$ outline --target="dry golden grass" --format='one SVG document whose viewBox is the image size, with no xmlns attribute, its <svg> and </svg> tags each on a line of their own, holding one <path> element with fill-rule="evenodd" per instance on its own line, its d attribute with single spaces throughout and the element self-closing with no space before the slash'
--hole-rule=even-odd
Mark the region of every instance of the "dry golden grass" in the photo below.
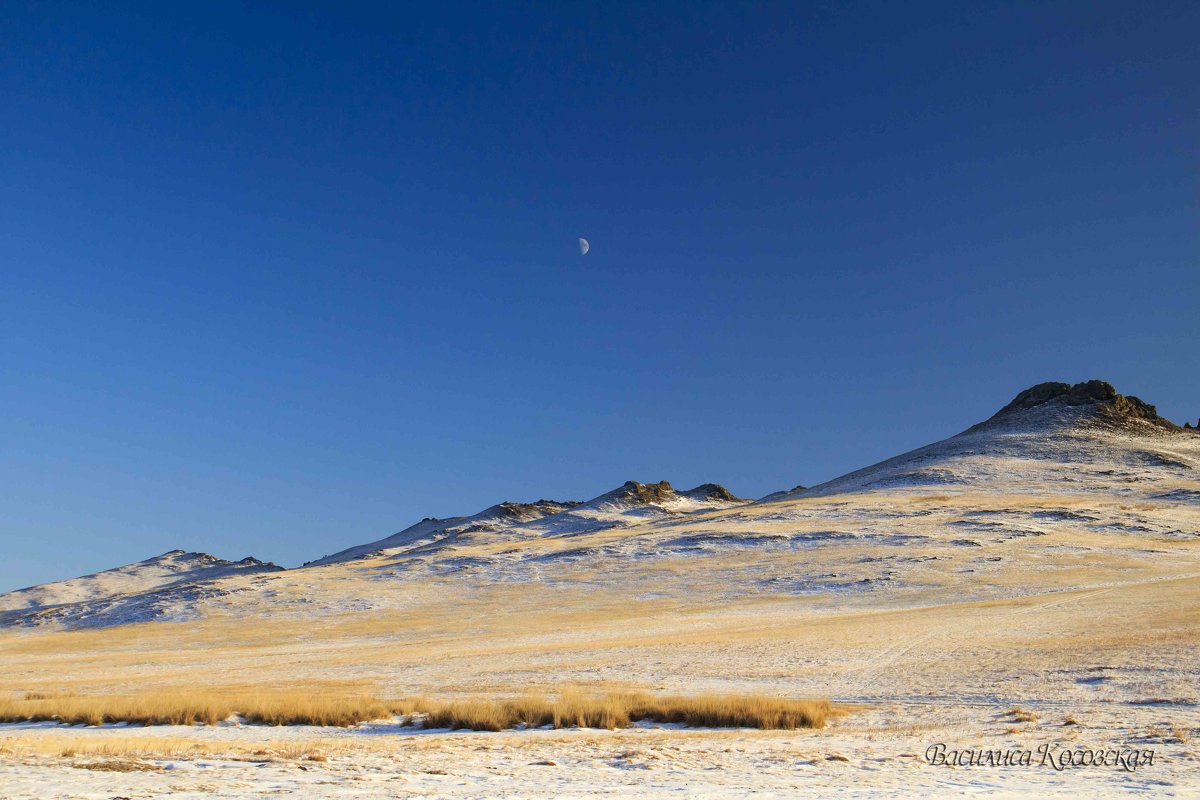
<svg viewBox="0 0 1200 800">
<path fill-rule="evenodd" d="M 364 721 L 389 717 L 393 713 L 390 706 L 370 696 L 325 695 L 299 691 L 244 694 L 215 691 L 178 692 L 94 696 L 63 694 L 31 693 L 20 699 L 0 700 L 0 722 L 44 721 L 51 720 L 69 724 L 98 725 L 104 723 L 124 722 L 146 725 L 168 725 L 215 724 L 237 714 L 250 723 L 273 725 L 349 726 Z"/>
<path fill-rule="evenodd" d="M 567 688 L 553 701 L 537 695 L 526 695 L 509 699 L 486 699 L 460 700 L 424 708 L 426 727 L 496 731 L 521 726 L 579 727 L 617 729 L 642 720 L 699 727 L 740 727 L 768 729 L 822 728 L 827 720 L 841 712 L 827 701 L 783 698 L 755 695 L 706 694 L 689 696 L 655 696 L 638 692 L 611 692 L 590 695 L 579 689 Z"/>
<path fill-rule="evenodd" d="M 1039 718 L 1037 714 L 1031 711 L 1030 711 L 1015 707 L 1009 710 L 1008 714 L 1012 717 L 1015 722 L 1037 722 Z"/>
<path fill-rule="evenodd" d="M 571 687 L 559 691 L 555 700 L 534 693 L 508 698 L 478 698 L 438 702 L 424 700 L 386 701 L 367 695 L 328 695 L 299 691 L 243 694 L 217 691 L 151 693 L 127 696 L 113 696 L 31 693 L 19 699 L 0 700 L 0 722 L 45 721 L 91 725 L 121 722 L 144 725 L 212 725 L 237 715 L 251 724 L 284 725 L 346 726 L 405 714 L 408 724 L 422 723 L 425 727 L 495 731 L 522 726 L 578 727 L 616 729 L 643 720 L 699 727 L 743 727 L 773 729 L 821 728 L 830 717 L 842 712 L 826 701 L 720 694 L 661 697 L 629 690 L 594 693 Z"/>
</svg>

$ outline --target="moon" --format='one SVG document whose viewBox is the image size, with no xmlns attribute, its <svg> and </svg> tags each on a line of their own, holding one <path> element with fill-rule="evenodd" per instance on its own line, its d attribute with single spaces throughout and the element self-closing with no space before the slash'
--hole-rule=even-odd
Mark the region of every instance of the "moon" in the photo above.
<svg viewBox="0 0 1200 800">
<path fill-rule="evenodd" d="M 590 248 L 589 242 L 583 238 L 579 238 L 578 241 L 581 255 L 585 255 L 589 252 Z"/>
</svg>

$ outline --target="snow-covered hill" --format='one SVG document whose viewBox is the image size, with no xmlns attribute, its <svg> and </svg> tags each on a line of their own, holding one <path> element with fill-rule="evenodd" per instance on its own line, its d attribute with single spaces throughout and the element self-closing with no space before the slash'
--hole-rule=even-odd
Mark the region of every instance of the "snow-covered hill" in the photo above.
<svg viewBox="0 0 1200 800">
<path fill-rule="evenodd" d="M 1200 568 L 1200 432 L 1172 425 L 1139 399 L 1121 396 L 1109 385 L 1095 380 L 1084 384 L 1042 384 L 1024 391 L 989 419 L 955 436 L 813 487 L 776 493 L 751 503 L 712 483 L 679 492 L 668 483 L 628 483 L 585 502 L 504 502 L 473 515 L 422 521 L 389 537 L 349 547 L 288 572 L 253 560 L 233 563 L 179 551 L 104 573 L 0 596 L 0 624 L 108 625 L 153 619 L 184 619 L 206 614 L 287 618 L 435 607 L 506 585 L 566 598 L 576 591 L 722 603 L 761 597 L 803 597 L 832 606 L 933 602 L 945 597 L 987 599 L 1086 586 L 1136 575 L 1188 575 Z"/>
<path fill-rule="evenodd" d="M 1151 487 L 1159 484 L 1164 495 L 1200 503 L 1200 496 L 1175 485 L 1179 480 L 1194 479 L 1200 469 L 1200 431 L 1181 428 L 1158 416 L 1155 408 L 1134 397 L 1122 396 L 1106 382 L 1092 381 L 1078 384 L 1044 383 L 1025 390 L 992 417 L 955 436 L 861 469 L 811 488 L 763 498 L 773 500 L 910 487 L 931 490 L 953 486 L 999 491 L 1095 493 L 1156 496 Z"/>
<path fill-rule="evenodd" d="M 195 598 L 220 592 L 214 583 L 217 579 L 282 571 L 282 567 L 250 557 L 237 561 L 227 561 L 205 553 L 174 550 L 153 558 L 73 579 L 30 587 L 0 595 L 0 624 L 23 624 L 55 622 L 103 621 L 107 623 L 156 618 L 169 611 L 175 601 L 184 598 Z"/>
</svg>

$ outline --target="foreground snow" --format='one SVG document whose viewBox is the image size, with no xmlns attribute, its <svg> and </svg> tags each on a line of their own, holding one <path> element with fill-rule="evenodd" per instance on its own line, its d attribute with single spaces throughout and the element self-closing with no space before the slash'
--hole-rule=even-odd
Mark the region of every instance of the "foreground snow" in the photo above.
<svg viewBox="0 0 1200 800">
<path fill-rule="evenodd" d="M 381 650 L 376 627 L 357 629 L 364 639 L 285 640 L 252 655 L 216 642 L 236 629 L 159 624 L 103 644 L 100 631 L 4 638 L 7 687 L 36 686 L 17 651 L 27 648 L 40 677 L 56 666 L 46 653 L 86 635 L 89 656 L 69 656 L 64 664 L 81 687 L 119 680 L 146 686 L 185 679 L 196 686 L 258 675 L 264 686 L 309 684 L 322 678 L 393 675 L 392 697 L 420 685 L 454 687 L 457 694 L 517 693 L 530 684 L 560 680 L 627 681 L 668 693 L 713 689 L 801 696 L 824 694 L 855 707 L 825 730 L 788 732 L 640 728 L 617 731 L 424 732 L 385 720 L 348 729 L 222 725 L 210 727 L 67 727 L 44 723 L 0 726 L 0 798 L 257 797 L 279 794 L 307 797 L 601 797 L 618 792 L 635 797 L 1108 797 L 1140 795 L 1191 797 L 1200 793 L 1200 698 L 1196 685 L 1200 577 L 1158 580 L 995 601 L 937 605 L 900 611 L 851 609 L 843 613 L 807 613 L 777 605 L 751 605 L 732 612 L 642 617 L 643 638 L 609 639 L 630 621 L 575 617 L 577 631 L 539 627 L 520 635 L 501 621 L 490 635 L 473 622 L 462 640 L 446 631 L 440 644 L 418 631 L 407 645 Z M 1037 756 L 1043 745 L 1052 751 L 1154 751 L 1154 760 L 1131 771 L 1115 765 L 1058 770 Z M 923 756 L 940 742 L 950 751 L 1032 752 L 1030 765 L 934 766 Z M 160 662 L 167 646 L 181 651 L 174 666 Z"/>
<path fill-rule="evenodd" d="M 913 724 L 909 705 L 867 709 L 825 731 L 675 730 L 652 726 L 614 732 L 585 730 L 484 733 L 413 732 L 385 722 L 346 730 L 245 727 L 127 729 L 77 729 L 51 732 L 44 726 L 10 726 L 0 735 L 11 754 L 0 757 L 0 797 L 17 799 L 122 796 L 251 798 L 277 794 L 320 798 L 387 797 L 483 798 L 636 796 L 648 798 L 803 797 L 1115 797 L 1147 794 L 1188 797 L 1200 790 L 1200 752 L 1168 733 L 1130 729 L 1120 714 L 1091 719 L 1093 726 L 1030 725 L 1027 733 L 1009 734 L 1012 722 L 985 706 L 927 708 L 920 724 Z M 1053 752 L 1118 743 L 1141 752 L 1154 750 L 1154 761 L 1131 770 L 1118 767 L 1056 769 L 1036 754 L 1043 743 Z M 957 747 L 1028 749 L 1035 753 L 1032 764 L 1024 767 L 947 767 L 928 764 L 926 749 L 941 742 Z M 73 756 L 15 754 L 35 746 L 56 746 L 75 741 Z M 117 751 L 139 745 L 147 756 L 87 754 L 108 740 Z M 178 750 L 190 741 L 200 754 L 153 756 L 156 740 Z"/>
</svg>

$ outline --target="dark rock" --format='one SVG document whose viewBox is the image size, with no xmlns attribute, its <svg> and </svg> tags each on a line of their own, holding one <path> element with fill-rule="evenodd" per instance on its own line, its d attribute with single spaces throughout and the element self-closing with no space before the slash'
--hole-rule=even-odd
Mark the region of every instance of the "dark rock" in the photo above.
<svg viewBox="0 0 1200 800">
<path fill-rule="evenodd" d="M 495 511 L 496 516 L 512 518 L 534 518 L 557 513 L 582 504 L 578 501 L 553 501 L 541 499 L 532 503 L 524 503 L 509 501 L 505 501 L 490 509 Z"/>
<path fill-rule="evenodd" d="M 615 492 L 619 497 L 642 504 L 649 504 L 671 500 L 678 495 L 668 481 L 663 480 L 655 484 L 642 484 L 635 481 L 627 481 Z"/>
<path fill-rule="evenodd" d="M 706 483 L 682 493 L 692 499 L 700 499 L 715 500 L 727 502 L 744 502 L 745 500 L 734 495 L 724 487 L 718 484 Z"/>
<path fill-rule="evenodd" d="M 1072 385 L 1060 382 L 1049 382 L 1038 384 L 1019 393 L 1013 400 L 994 415 L 989 421 L 1008 417 L 1032 409 L 1051 404 L 1063 407 L 1090 407 L 1098 417 L 1111 422 L 1117 422 L 1138 419 L 1176 430 L 1180 428 L 1157 415 L 1156 407 L 1132 395 L 1120 395 L 1110 383 L 1099 380 L 1091 380 Z"/>
<path fill-rule="evenodd" d="M 634 481 L 627 481 L 621 486 L 594 499 L 590 503 L 617 503 L 631 507 L 663 504 L 685 497 L 700 500 L 715 500 L 731 502 L 744 502 L 719 484 L 703 484 L 693 489 L 682 492 L 677 491 L 666 480 L 656 483 L 645 484 Z"/>
</svg>

